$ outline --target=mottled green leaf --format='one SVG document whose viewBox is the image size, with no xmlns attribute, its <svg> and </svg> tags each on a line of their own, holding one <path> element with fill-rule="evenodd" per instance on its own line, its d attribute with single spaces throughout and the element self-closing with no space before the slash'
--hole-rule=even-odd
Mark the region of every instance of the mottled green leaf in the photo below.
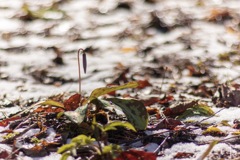
<svg viewBox="0 0 240 160">
<path fill-rule="evenodd" d="M 110 99 L 102 100 L 101 100 L 104 105 L 106 106 L 113 105 L 114 107 L 115 108 L 121 110 L 126 116 L 129 122 L 138 130 L 142 130 L 146 129 L 148 122 L 148 114 L 146 109 L 143 103 L 137 100 L 133 99 L 126 99 L 112 98 L 108 98 Z"/>
<path fill-rule="evenodd" d="M 214 115 L 214 111 L 208 106 L 204 104 L 198 104 L 194 106 L 190 108 L 189 108 L 183 113 L 179 116 L 176 118 L 180 119 L 183 119 L 188 117 L 197 116 L 210 116 Z"/>
<path fill-rule="evenodd" d="M 134 127 L 131 123 L 120 121 L 114 121 L 116 122 L 112 122 L 104 126 L 103 131 L 114 130 L 116 130 L 116 127 L 124 127 L 134 131 L 136 131 Z"/>
<path fill-rule="evenodd" d="M 71 121 L 76 123 L 79 124 L 84 120 L 86 114 L 87 108 L 87 103 L 86 105 L 78 107 L 75 111 L 68 111 L 64 112 L 64 115 L 68 117 Z"/>
<path fill-rule="evenodd" d="M 84 102 L 87 103 L 97 98 L 102 95 L 118 90 L 129 88 L 136 88 L 138 86 L 138 82 L 132 81 L 134 82 L 130 82 L 123 85 L 111 87 L 106 87 L 98 88 L 92 91 L 92 92 L 88 100 L 89 101 Z"/>
</svg>

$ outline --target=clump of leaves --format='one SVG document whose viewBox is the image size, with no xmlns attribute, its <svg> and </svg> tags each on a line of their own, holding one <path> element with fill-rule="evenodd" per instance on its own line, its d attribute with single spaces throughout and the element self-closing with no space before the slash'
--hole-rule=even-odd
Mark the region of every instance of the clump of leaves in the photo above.
<svg viewBox="0 0 240 160">
<path fill-rule="evenodd" d="M 95 117 L 92 122 L 93 136 L 94 138 L 84 135 L 80 135 L 72 139 L 70 143 L 65 145 L 64 145 L 58 149 L 58 153 L 62 154 L 62 156 L 61 160 L 66 160 L 70 155 L 76 158 L 78 154 L 82 155 L 83 153 L 81 152 L 88 152 L 88 153 L 84 158 L 88 157 L 89 156 L 94 156 L 95 159 L 100 159 L 104 160 L 107 159 L 109 160 L 117 157 L 119 153 L 121 153 L 122 150 L 120 146 L 115 144 L 108 144 L 107 141 L 107 131 L 112 130 L 116 130 L 117 128 L 115 127 L 125 127 L 133 131 L 137 131 L 135 129 L 130 123 L 126 122 L 117 121 L 109 123 L 106 125 L 102 126 L 101 124 L 97 123 Z M 98 142 L 96 143 L 93 142 Z"/>
</svg>

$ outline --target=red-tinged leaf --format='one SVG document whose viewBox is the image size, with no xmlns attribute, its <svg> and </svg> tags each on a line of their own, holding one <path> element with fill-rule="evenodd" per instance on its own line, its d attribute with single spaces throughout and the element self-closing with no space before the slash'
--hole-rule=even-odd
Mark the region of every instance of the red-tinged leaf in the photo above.
<svg viewBox="0 0 240 160">
<path fill-rule="evenodd" d="M 77 94 L 72 95 L 71 97 L 64 102 L 64 107 L 65 107 L 67 111 L 73 111 L 77 109 L 80 105 L 81 97 L 81 95 L 77 93 Z"/>
<path fill-rule="evenodd" d="M 189 101 L 191 102 L 179 103 L 175 104 L 171 106 L 164 111 L 164 115 L 167 116 L 171 117 L 175 117 L 182 114 L 183 113 L 189 108 L 190 108 L 198 104 L 198 101 Z"/>
<path fill-rule="evenodd" d="M 171 95 L 167 95 L 169 96 L 162 98 L 156 97 L 152 97 L 146 100 L 143 100 L 143 102 L 145 106 L 149 106 L 155 104 L 156 103 L 163 104 L 168 103 L 168 102 L 173 100 L 175 98 Z"/>
<path fill-rule="evenodd" d="M 176 120 L 172 118 L 166 118 L 162 120 L 158 123 L 158 124 L 153 127 L 149 128 L 151 130 L 168 129 L 173 130 L 176 126 L 184 124 L 179 120 Z"/>
<path fill-rule="evenodd" d="M 159 109 L 150 107 L 146 107 L 148 114 L 151 115 L 158 114 L 159 113 Z"/>
<path fill-rule="evenodd" d="M 137 81 L 139 85 L 138 86 L 137 88 L 140 89 L 142 89 L 149 86 L 153 86 L 152 85 L 148 80 L 139 80 Z"/>
<path fill-rule="evenodd" d="M 26 156 L 35 157 L 43 157 L 49 155 L 49 153 L 46 149 L 45 146 L 35 145 L 34 147 L 30 148 L 21 148 L 21 150 Z"/>
<path fill-rule="evenodd" d="M 190 158 L 195 154 L 193 153 L 183 152 L 179 152 L 173 157 L 175 158 L 179 158 L 177 159 L 184 158 Z"/>
<path fill-rule="evenodd" d="M 128 150 L 130 151 L 125 151 L 120 154 L 115 160 L 156 160 L 157 158 L 156 154 L 148 152 L 136 150 Z"/>
<path fill-rule="evenodd" d="M 6 159 L 9 155 L 9 153 L 7 151 L 3 150 L 1 151 L 0 152 L 0 159 Z"/>
<path fill-rule="evenodd" d="M 0 122 L 0 126 L 5 127 L 12 121 L 14 121 L 19 119 L 22 117 L 17 116 L 15 117 L 13 117 L 5 119 L 1 121 Z"/>
</svg>

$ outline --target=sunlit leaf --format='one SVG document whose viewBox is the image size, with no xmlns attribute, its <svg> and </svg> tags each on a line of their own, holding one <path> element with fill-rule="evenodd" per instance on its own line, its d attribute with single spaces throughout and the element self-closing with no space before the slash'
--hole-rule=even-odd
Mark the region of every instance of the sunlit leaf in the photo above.
<svg viewBox="0 0 240 160">
<path fill-rule="evenodd" d="M 210 152 L 212 149 L 218 142 L 216 139 L 215 141 L 214 141 L 211 143 L 210 144 L 206 150 L 197 160 L 204 160 Z"/>
<path fill-rule="evenodd" d="M 219 136 L 219 137 L 226 136 L 226 134 L 218 128 L 213 126 L 211 126 L 207 128 L 202 134 L 204 135 Z"/>
<path fill-rule="evenodd" d="M 146 129 L 148 121 L 148 114 L 146 108 L 143 104 L 143 103 L 137 100 L 133 99 L 124 99 L 112 98 L 108 98 L 110 99 L 106 99 L 106 101 L 102 100 L 103 104 L 106 106 L 112 105 L 117 109 L 121 110 L 126 116 L 129 122 L 138 130 L 142 130 Z"/>
<path fill-rule="evenodd" d="M 64 105 L 62 103 L 52 100 L 48 99 L 48 100 L 41 102 L 40 105 L 49 105 L 58 107 L 63 108 L 64 108 Z"/>
<path fill-rule="evenodd" d="M 76 137 L 71 140 L 72 143 L 76 143 L 80 145 L 85 145 L 90 144 L 95 141 L 95 139 L 87 136 L 85 135 L 80 135 Z"/>
<path fill-rule="evenodd" d="M 119 121 L 114 121 L 116 122 L 112 122 L 104 126 L 103 130 L 105 131 L 112 130 L 116 130 L 116 127 L 124 127 L 131 130 L 136 131 L 132 124 L 127 122 Z"/>
<path fill-rule="evenodd" d="M 180 119 L 183 119 L 188 117 L 197 116 L 210 116 L 214 115 L 214 111 L 208 106 L 204 104 L 199 104 L 195 105 L 193 107 L 189 108 L 183 113 L 179 116 L 176 118 Z"/>
<path fill-rule="evenodd" d="M 59 160 L 67 160 L 68 158 L 71 154 L 66 152 L 67 153 L 62 154 L 61 159 Z"/>
<path fill-rule="evenodd" d="M 240 135 L 240 131 L 235 131 L 237 132 L 233 132 L 232 135 Z"/>
<path fill-rule="evenodd" d="M 70 144 L 66 144 L 60 147 L 57 152 L 58 153 L 60 154 L 70 150 L 74 148 L 76 145 L 77 144 L 71 143 Z"/>
<path fill-rule="evenodd" d="M 110 87 L 96 88 L 98 89 L 93 90 L 88 100 L 89 101 L 84 102 L 86 103 L 91 101 L 97 98 L 102 95 L 118 90 L 129 88 L 134 88 L 138 87 L 138 83 L 134 81 L 132 82 L 130 82 L 123 85 L 118 86 Z"/>
<path fill-rule="evenodd" d="M 79 124 L 84 120 L 86 113 L 87 109 L 87 105 L 82 106 L 78 107 L 75 111 L 68 111 L 64 112 L 64 115 L 68 117 L 72 122 Z"/>
<path fill-rule="evenodd" d="M 113 153 L 115 151 L 121 151 L 121 147 L 119 145 L 113 144 L 109 144 L 111 145 L 104 146 L 102 149 L 103 153 L 105 154 L 109 153 Z"/>
</svg>

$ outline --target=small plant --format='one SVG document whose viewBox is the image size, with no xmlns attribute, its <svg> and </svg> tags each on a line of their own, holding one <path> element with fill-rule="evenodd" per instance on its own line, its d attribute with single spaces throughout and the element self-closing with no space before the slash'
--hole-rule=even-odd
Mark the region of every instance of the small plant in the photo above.
<svg viewBox="0 0 240 160">
<path fill-rule="evenodd" d="M 73 110 L 68 109 L 64 112 L 59 113 L 57 117 L 64 115 L 70 120 L 75 123 L 79 125 L 83 122 L 86 122 L 91 124 L 93 132 L 93 138 L 83 134 L 76 137 L 72 139 L 70 143 L 63 146 L 59 148 L 58 153 L 62 154 L 62 160 L 66 160 L 69 155 L 76 156 L 78 151 L 83 149 L 91 150 L 94 155 L 100 157 L 97 159 L 112 159 L 121 152 L 120 146 L 113 144 L 108 144 L 107 139 L 107 131 L 112 130 L 116 130 L 116 127 L 124 127 L 133 131 L 146 129 L 148 122 L 148 114 L 146 109 L 143 103 L 135 99 L 113 98 L 98 98 L 101 96 L 117 90 L 125 89 L 130 88 L 135 88 L 139 86 L 138 82 L 130 82 L 119 86 L 96 88 L 98 89 L 93 90 L 89 97 L 87 98 L 82 97 L 81 92 L 81 84 L 80 61 L 80 57 L 82 54 L 83 66 L 84 71 L 86 74 L 87 65 L 86 52 L 82 49 L 78 49 L 78 60 L 79 82 L 79 93 L 72 96 L 67 100 L 69 105 L 74 105 L 74 107 L 67 107 L 70 108 L 77 108 Z M 95 115 L 101 110 L 105 110 L 110 106 L 117 110 L 121 110 L 125 115 L 129 122 L 119 121 L 108 122 L 103 126 L 96 122 Z M 41 103 L 52 105 L 56 104 L 55 106 L 67 108 L 66 104 L 60 104 L 51 100 L 46 100 L 48 101 Z M 96 109 L 91 111 L 91 115 L 95 116 L 91 122 L 92 118 L 87 116 L 90 111 L 90 105 L 95 105 Z"/>
</svg>

